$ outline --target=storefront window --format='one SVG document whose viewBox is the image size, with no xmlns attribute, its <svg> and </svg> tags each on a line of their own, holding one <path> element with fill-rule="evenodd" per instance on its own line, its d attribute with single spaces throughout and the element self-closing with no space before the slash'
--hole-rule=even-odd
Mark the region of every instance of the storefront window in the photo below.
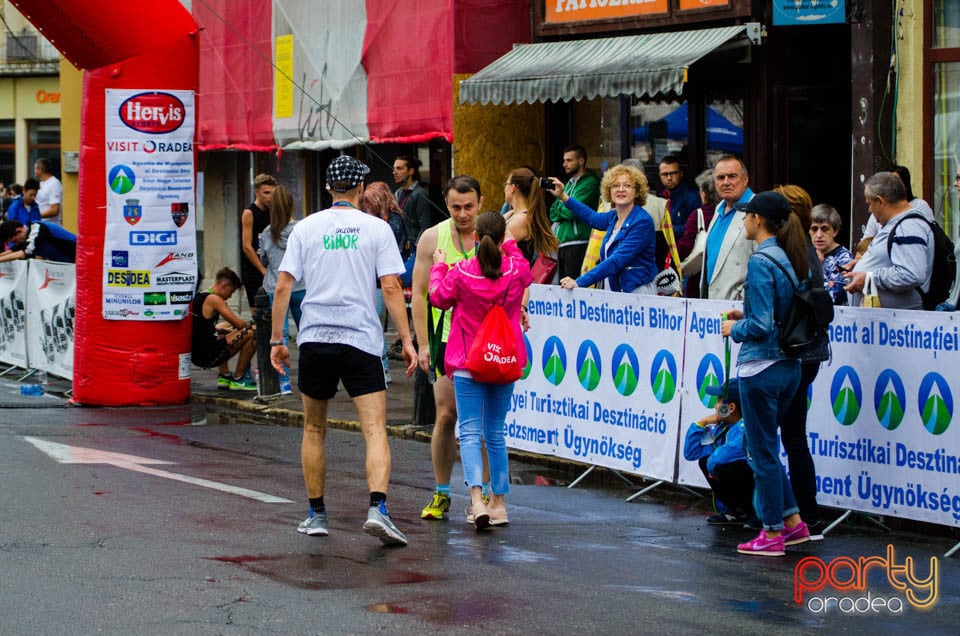
<svg viewBox="0 0 960 636">
<path fill-rule="evenodd" d="M 14 121 L 10 120 L 0 120 L 0 179 L 4 184 L 8 185 L 14 182 L 15 174 L 15 132 Z"/>
<path fill-rule="evenodd" d="M 941 222 L 949 235 L 956 241 L 958 234 L 958 195 L 954 185 L 954 177 L 960 169 L 960 62 L 935 63 L 932 68 L 933 82 L 933 156 L 934 160 L 933 173 L 933 209 L 939 213 L 942 209 Z"/>
<path fill-rule="evenodd" d="M 53 161 L 53 175 L 60 177 L 60 122 L 56 120 L 31 120 L 28 124 L 28 146 L 29 170 L 32 176 L 33 165 L 38 158 L 45 157 Z"/>
<path fill-rule="evenodd" d="M 707 102 L 705 141 L 705 161 L 703 165 L 707 167 L 713 167 L 722 156 L 732 154 L 742 157 L 744 148 L 743 123 L 743 100 L 728 100 L 718 99 Z"/>
<path fill-rule="evenodd" d="M 953 0 L 939 0 L 933 3 L 933 48 L 955 48 L 960 47 L 960 4 Z"/>
<path fill-rule="evenodd" d="M 652 189 L 656 190 L 660 188 L 658 165 L 662 158 L 668 155 L 679 156 L 685 162 L 688 139 L 688 105 L 687 101 L 665 100 L 664 101 L 646 102 L 635 101 L 630 108 L 629 124 L 631 148 L 631 157 L 638 160 L 643 164 Z"/>
</svg>

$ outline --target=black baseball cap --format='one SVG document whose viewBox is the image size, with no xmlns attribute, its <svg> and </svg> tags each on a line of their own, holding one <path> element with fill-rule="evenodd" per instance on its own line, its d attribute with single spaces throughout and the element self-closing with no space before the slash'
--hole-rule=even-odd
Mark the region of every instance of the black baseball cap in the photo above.
<svg viewBox="0 0 960 636">
<path fill-rule="evenodd" d="M 327 186 L 333 191 L 342 193 L 349 191 L 363 183 L 365 177 L 370 171 L 369 167 L 353 157 L 342 155 L 333 160 L 329 165 L 326 172 L 326 178 Z"/>
<path fill-rule="evenodd" d="M 736 204 L 735 210 L 745 212 L 751 212 L 775 221 L 784 221 L 788 218 L 791 211 L 791 206 L 788 200 L 782 194 L 771 191 L 766 191 L 755 195 L 749 202 Z"/>
</svg>

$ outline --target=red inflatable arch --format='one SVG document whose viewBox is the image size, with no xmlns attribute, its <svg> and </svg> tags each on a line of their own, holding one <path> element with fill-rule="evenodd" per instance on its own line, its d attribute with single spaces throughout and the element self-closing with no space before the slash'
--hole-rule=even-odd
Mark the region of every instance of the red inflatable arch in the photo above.
<svg viewBox="0 0 960 636">
<path fill-rule="evenodd" d="M 77 289 L 75 325 L 74 398 L 77 403 L 114 406 L 185 403 L 190 397 L 190 381 L 178 379 L 179 354 L 190 351 L 190 321 L 150 322 L 105 321 L 102 314 L 103 248 L 106 217 L 105 119 L 105 89 L 152 89 L 197 91 L 199 83 L 198 28 L 193 16 L 176 0 L 152 0 L 143 3 L 126 0 L 11 0 L 12 4 L 76 66 L 84 70 L 79 186 L 79 235 L 77 255 Z"/>
</svg>

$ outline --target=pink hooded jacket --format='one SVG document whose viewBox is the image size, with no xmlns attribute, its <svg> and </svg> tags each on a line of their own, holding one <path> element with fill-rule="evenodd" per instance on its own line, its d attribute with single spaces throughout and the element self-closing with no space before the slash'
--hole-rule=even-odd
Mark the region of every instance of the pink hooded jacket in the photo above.
<svg viewBox="0 0 960 636">
<path fill-rule="evenodd" d="M 523 343 L 520 319 L 520 310 L 524 292 L 532 281 L 529 264 L 517 247 L 513 240 L 504 243 L 500 278 L 493 280 L 484 277 L 476 257 L 461 261 L 451 267 L 445 263 L 433 264 L 430 274 L 430 301 L 433 306 L 440 309 L 449 309 L 455 306 L 445 353 L 445 370 L 448 375 L 463 367 L 467 354 L 481 323 L 492 305 L 503 303 L 505 311 L 514 327 L 519 349 L 519 361 L 522 367 L 526 367 L 526 349 Z"/>
</svg>

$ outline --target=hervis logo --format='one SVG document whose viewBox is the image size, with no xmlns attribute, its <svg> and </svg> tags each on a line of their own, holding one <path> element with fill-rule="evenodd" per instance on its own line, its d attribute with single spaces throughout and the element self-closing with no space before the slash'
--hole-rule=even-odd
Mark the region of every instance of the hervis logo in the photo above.
<svg viewBox="0 0 960 636">
<path fill-rule="evenodd" d="M 557 336 L 552 336 L 546 340 L 543 347 L 542 358 L 542 366 L 545 378 L 551 383 L 558 386 L 562 381 L 565 375 L 567 362 L 565 349 L 561 340 Z"/>
<path fill-rule="evenodd" d="M 616 389 L 621 395 L 628 396 L 632 394 L 637 388 L 639 375 L 639 363 L 635 352 L 631 346 L 626 344 L 621 344 L 614 350 L 611 362 L 611 368 L 613 375 L 613 382 Z"/>
<path fill-rule="evenodd" d="M 708 388 L 722 384 L 724 376 L 723 367 L 720 360 L 716 355 L 708 353 L 702 358 L 697 371 L 696 380 L 696 384 L 698 388 L 698 397 L 701 403 L 708 408 L 714 408 L 719 398 L 706 393 Z"/>
<path fill-rule="evenodd" d="M 935 372 L 929 372 L 921 381 L 918 393 L 918 405 L 924 426 L 932 434 L 939 435 L 945 432 L 951 423 L 953 407 L 952 393 L 946 380 L 939 374 Z"/>
<path fill-rule="evenodd" d="M 886 430 L 895 430 L 903 421 L 906 400 L 906 396 L 903 382 L 897 373 L 890 369 L 885 369 L 879 375 L 876 381 L 874 391 L 874 407 L 879 422 Z"/>
<path fill-rule="evenodd" d="M 862 400 L 862 390 L 860 380 L 854 369 L 846 365 L 839 368 L 834 375 L 830 391 L 833 413 L 838 422 L 846 426 L 853 424 L 860 412 Z"/>
<path fill-rule="evenodd" d="M 677 364 L 672 353 L 666 350 L 661 349 L 656 354 L 651 365 L 651 376 L 650 374 L 651 385 L 655 398 L 661 403 L 668 403 L 673 399 L 676 393 Z"/>
<path fill-rule="evenodd" d="M 587 391 L 593 391 L 599 385 L 601 374 L 601 365 L 599 349 L 593 341 L 589 340 L 585 340 L 580 346 L 577 356 L 576 362 L 579 382 Z"/>
<path fill-rule="evenodd" d="M 532 351 L 532 347 L 530 342 L 525 333 L 523 337 L 524 346 L 526 350 L 526 364 L 523 370 L 522 374 L 521 379 L 526 379 L 529 375 L 532 369 L 532 362 L 533 358 Z"/>
</svg>

